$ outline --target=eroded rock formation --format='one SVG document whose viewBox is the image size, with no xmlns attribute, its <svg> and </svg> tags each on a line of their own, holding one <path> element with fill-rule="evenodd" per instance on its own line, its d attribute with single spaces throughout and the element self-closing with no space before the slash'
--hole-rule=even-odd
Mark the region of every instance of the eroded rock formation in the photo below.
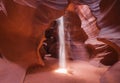
<svg viewBox="0 0 120 83">
<path fill-rule="evenodd" d="M 32 65 L 39 64 L 43 65 L 44 64 L 39 53 L 39 48 L 41 47 L 45 30 L 49 27 L 52 21 L 64 14 L 66 8 L 69 3 L 68 0 L 15 0 L 0 0 L 0 54 L 1 52 L 0 58 L 1 64 L 0 62 L 0 67 L 3 72 L 0 72 L 0 76 L 5 75 L 0 82 L 3 83 L 9 83 L 7 82 L 18 83 L 23 82 L 23 81 L 27 68 L 31 66 Z M 86 50 L 83 45 L 86 44 L 92 48 L 92 54 L 94 54 L 95 58 L 102 58 L 100 62 L 105 64 L 108 65 L 113 65 L 103 76 L 100 81 L 102 82 L 100 83 L 118 83 L 120 82 L 119 78 L 120 72 L 120 61 L 116 61 L 119 60 L 120 48 L 120 11 L 119 12 L 120 4 L 119 6 L 120 2 L 119 0 L 111 0 L 107 1 L 103 0 L 69 0 L 75 3 L 88 5 L 91 11 L 91 12 L 85 9 L 84 6 L 79 6 L 80 10 L 83 8 L 85 12 L 84 14 L 82 11 L 78 12 L 79 16 L 82 20 L 79 19 L 73 8 L 73 10 L 67 10 L 65 16 L 67 37 L 66 42 L 69 44 L 67 49 L 73 50 L 72 51 L 72 57 L 74 59 L 76 55 L 78 60 L 78 58 L 82 58 L 77 55 L 81 55 L 82 50 L 83 51 L 87 54 Z M 84 17 L 85 13 L 87 14 L 88 12 L 88 17 Z M 13 71 L 12 76 L 9 76 Z M 17 76 L 15 81 L 14 78 L 15 76 Z M 81 20 L 83 25 L 81 27 Z M 111 63 L 109 64 L 105 62 L 109 62 Z M 112 64 L 111 61 L 112 61 L 114 62 Z M 86 38 L 87 40 L 85 43 Z M 19 70 L 20 72 L 16 71 Z M 52 46 L 49 47 L 52 48 Z M 93 15 L 94 17 L 91 16 Z M 112 57 L 113 59 L 110 58 Z M 88 35 L 88 39 L 87 38 Z"/>
<path fill-rule="evenodd" d="M 66 42 L 66 46 L 68 54 L 68 58 L 75 60 L 79 59 L 80 60 L 88 60 L 89 55 L 87 53 L 85 48 L 84 43 L 87 39 L 88 37 L 85 32 L 81 27 L 81 20 L 80 20 L 78 15 L 75 10 L 75 4 L 70 4 L 66 11 L 64 17 L 65 27 L 66 39 L 65 37 Z"/>
<path fill-rule="evenodd" d="M 82 21 L 82 26 L 81 26 L 84 30 L 88 36 L 87 42 L 86 40 L 85 43 L 91 55 L 90 57 L 96 61 L 97 62 L 98 60 L 98 66 L 100 62 L 103 64 L 108 65 L 112 65 L 118 61 L 118 56 L 116 52 L 117 51 L 113 51 L 115 50 L 108 45 L 108 44 L 97 40 L 97 37 L 99 33 L 99 29 L 100 29 L 97 25 L 96 20 L 92 13 L 91 14 L 90 8 L 86 5 L 78 5 L 76 9 L 77 12 L 79 16 Z M 114 57 L 114 59 L 111 59 L 111 57 Z M 113 50 L 110 50 L 111 49 Z"/>
<path fill-rule="evenodd" d="M 57 2 L 44 1 L 40 1 L 36 2 L 38 4 L 34 5 L 38 8 L 33 8 L 27 5 L 23 5 L 16 3 L 16 0 L 15 0 L 15 2 L 11 0 L 4 0 L 3 2 L 5 6 L 5 8 L 7 12 L 7 16 L 3 14 L 0 15 L 0 43 L 1 53 L 9 60 L 17 63 L 17 64 L 29 66 L 33 64 L 38 63 L 43 64 L 42 60 L 38 60 L 40 59 L 40 57 L 37 52 L 39 48 L 39 46 L 42 40 L 42 36 L 44 33 L 44 32 L 48 27 L 51 21 L 56 18 L 64 14 L 64 9 L 67 5 L 68 3 L 65 1 L 61 1 L 62 3 L 63 4 L 59 4 L 59 2 L 55 3 Z M 22 63 L 21 60 L 25 60 L 26 61 L 24 65 L 23 61 Z M 51 6 L 54 5 L 55 7 Z M 49 15 L 48 13 L 49 11 Z M 20 0 L 17 0 L 18 1 Z M 61 6 L 62 5 L 62 8 Z"/>
<path fill-rule="evenodd" d="M 0 15 L 0 48 L 1 56 L 8 60 L 8 64 L 2 65 L 1 70 L 7 70 L 5 71 L 0 73 L 5 76 L 1 81 L 0 79 L 0 83 L 7 83 L 10 81 L 12 83 L 22 83 L 24 79 L 24 78 L 27 68 L 33 65 L 37 64 L 44 65 L 44 63 L 39 54 L 39 49 L 43 40 L 44 31 L 47 29 L 50 23 L 50 22 L 64 14 L 64 10 L 67 6 L 68 3 L 67 0 L 57 0 L 57 1 L 37 0 L 33 3 L 35 4 L 31 4 L 30 2 L 35 0 L 25 0 L 25 2 L 22 0 L 0 0 L 0 3 L 2 3 Z M 15 71 L 12 75 L 19 79 L 14 80 L 13 76 L 12 78 L 10 80 L 5 78 L 9 77 L 5 74 L 7 73 L 11 73 L 14 69 L 15 68 L 12 64 L 11 70 L 9 70 L 6 66 L 9 66 L 9 63 L 13 64 L 12 63 L 17 64 L 17 66 L 21 68 L 20 71 L 25 70 L 22 72 L 16 73 L 19 71 Z M 4 59 L 2 58 L 1 58 L 4 63 Z M 9 71 L 7 71 L 8 69 Z M 17 73 L 17 76 L 16 75 Z"/>
</svg>

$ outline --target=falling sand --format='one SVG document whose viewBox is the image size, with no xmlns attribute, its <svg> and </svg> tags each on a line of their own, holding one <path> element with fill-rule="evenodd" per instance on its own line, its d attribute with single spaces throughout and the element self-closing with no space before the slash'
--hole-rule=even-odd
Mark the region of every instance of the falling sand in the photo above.
<svg viewBox="0 0 120 83">
<path fill-rule="evenodd" d="M 66 64 L 66 58 L 65 53 L 66 55 L 65 51 L 66 53 L 65 46 L 65 40 L 64 27 L 64 23 L 63 19 L 64 17 L 63 16 L 58 19 L 59 25 L 58 29 L 60 30 L 58 30 L 59 34 L 59 67 L 56 71 L 55 69 L 55 72 L 60 73 L 67 73 Z"/>
</svg>

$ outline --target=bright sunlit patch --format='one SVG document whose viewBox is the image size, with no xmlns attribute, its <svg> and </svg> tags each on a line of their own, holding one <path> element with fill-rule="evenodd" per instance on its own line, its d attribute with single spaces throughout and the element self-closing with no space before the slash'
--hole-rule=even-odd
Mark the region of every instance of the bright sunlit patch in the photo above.
<svg viewBox="0 0 120 83">
<path fill-rule="evenodd" d="M 54 71 L 57 73 L 67 74 L 68 73 L 67 69 L 63 68 L 60 68 Z"/>
<path fill-rule="evenodd" d="M 57 73 L 67 74 L 68 73 L 66 67 L 66 58 L 65 53 L 66 55 L 65 44 L 65 40 L 64 27 L 64 22 L 63 18 L 64 20 L 63 16 L 61 17 L 57 20 L 59 23 L 59 27 L 58 25 L 59 29 L 58 27 L 59 32 L 58 30 L 59 36 L 59 45 L 60 43 L 59 50 L 59 69 L 55 70 L 56 74 Z"/>
</svg>

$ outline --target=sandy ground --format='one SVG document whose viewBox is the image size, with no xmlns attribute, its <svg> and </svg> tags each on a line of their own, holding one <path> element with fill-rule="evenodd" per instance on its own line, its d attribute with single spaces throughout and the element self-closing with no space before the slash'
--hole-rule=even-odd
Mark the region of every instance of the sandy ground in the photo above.
<svg viewBox="0 0 120 83">
<path fill-rule="evenodd" d="M 82 61 L 76 60 L 78 61 L 67 61 L 67 65 L 68 73 L 66 74 L 62 74 L 54 72 L 58 67 L 58 60 L 53 58 L 46 58 L 46 61 L 45 59 L 46 66 L 44 67 L 37 67 L 33 68 L 30 70 L 29 71 L 26 76 L 24 83 L 100 83 L 100 79 L 101 77 L 108 68 L 108 67 L 103 66 L 101 67 L 94 66 L 89 63 L 89 62 Z"/>
<path fill-rule="evenodd" d="M 23 83 L 23 79 L 24 79 L 26 73 L 26 69 L 24 69 L 21 67 L 11 62 L 10 62 L 7 60 L 3 58 L 0 58 L 0 83 Z"/>
</svg>

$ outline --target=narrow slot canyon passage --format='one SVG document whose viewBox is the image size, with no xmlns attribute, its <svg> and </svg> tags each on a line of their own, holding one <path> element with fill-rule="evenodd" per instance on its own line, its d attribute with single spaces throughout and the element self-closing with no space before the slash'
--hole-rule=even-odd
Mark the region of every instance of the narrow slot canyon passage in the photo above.
<svg viewBox="0 0 120 83">
<path fill-rule="evenodd" d="M 120 6 L 120 0 L 107 0 L 109 1 L 101 0 L 43 0 L 0 0 L 0 83 L 120 83 L 120 61 L 119 57 L 120 53 L 120 10 L 119 12 Z"/>
</svg>

